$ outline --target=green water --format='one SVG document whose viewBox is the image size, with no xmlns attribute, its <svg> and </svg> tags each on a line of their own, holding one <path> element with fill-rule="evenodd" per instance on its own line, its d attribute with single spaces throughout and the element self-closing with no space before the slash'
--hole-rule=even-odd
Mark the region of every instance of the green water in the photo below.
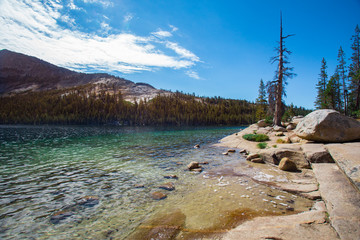
<svg viewBox="0 0 360 240">
<path fill-rule="evenodd" d="M 158 191 L 159 184 L 166 182 L 165 175 L 175 174 L 179 176 L 177 183 L 177 190 L 167 193 L 170 198 L 178 192 L 185 193 L 192 189 L 185 185 L 199 177 L 184 170 L 190 161 L 211 162 L 204 169 L 210 169 L 222 164 L 221 150 L 209 146 L 227 135 L 239 131 L 240 127 L 169 128 L 127 127 L 80 127 L 58 126 L 0 126 L 0 239 L 106 239 L 115 231 L 119 238 L 125 237 L 164 202 L 169 200 L 155 201 L 150 197 L 151 192 Z M 83 204 L 85 196 L 93 196 L 94 201 Z M 201 149 L 193 149 L 194 144 L 201 144 Z M 61 218 L 54 217 L 59 215 L 59 210 L 64 212 Z M 141 188 L 135 188 L 136 185 L 145 185 Z"/>
</svg>

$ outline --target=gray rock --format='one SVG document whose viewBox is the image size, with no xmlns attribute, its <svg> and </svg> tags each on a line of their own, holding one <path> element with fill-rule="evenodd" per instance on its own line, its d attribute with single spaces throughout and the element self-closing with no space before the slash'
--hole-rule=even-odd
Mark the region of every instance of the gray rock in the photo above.
<svg viewBox="0 0 360 240">
<path fill-rule="evenodd" d="M 279 147 L 277 148 L 270 149 L 268 150 L 262 151 L 263 161 L 271 163 L 277 165 L 279 164 L 281 159 L 286 157 L 290 159 L 296 164 L 297 168 L 310 168 L 310 164 L 309 163 L 305 158 L 300 147 L 296 146 L 291 146 L 291 144 L 282 144 L 277 146 Z"/>
<path fill-rule="evenodd" d="M 287 131 L 284 127 L 280 126 L 274 126 L 273 129 L 275 132 L 286 132 Z"/>
<path fill-rule="evenodd" d="M 282 143 L 291 143 L 291 141 L 289 137 L 283 136 L 285 137 L 278 138 L 281 139 Z"/>
<path fill-rule="evenodd" d="M 246 159 L 246 160 L 251 161 L 251 160 L 256 158 L 260 158 L 260 155 L 256 153 L 254 154 L 249 154 Z"/>
<path fill-rule="evenodd" d="M 290 142 L 293 143 L 299 143 L 302 139 L 297 136 L 296 134 L 293 134 L 289 136 Z"/>
<path fill-rule="evenodd" d="M 353 119 L 345 116 L 334 110 L 324 109 L 315 111 L 307 115 L 296 127 L 295 132 L 299 137 L 308 140 L 318 142 L 345 142 L 360 139 L 360 122 Z"/>
<path fill-rule="evenodd" d="M 257 123 L 258 127 L 265 127 L 269 125 L 265 122 L 264 118 L 263 120 L 259 120 Z"/>
<path fill-rule="evenodd" d="M 294 130 L 295 129 L 297 124 L 291 123 L 286 127 L 286 130 Z"/>
<path fill-rule="evenodd" d="M 282 132 L 277 132 L 276 131 L 275 136 L 284 136 L 284 133 Z"/>
<path fill-rule="evenodd" d="M 294 116 L 291 121 L 290 123 L 295 125 L 295 128 L 297 124 L 302 121 L 304 117 L 299 115 L 300 116 Z"/>
<path fill-rule="evenodd" d="M 285 158 L 282 158 L 280 162 L 278 167 L 280 170 L 287 171 L 297 171 L 297 168 L 295 163 L 288 158 L 287 157 L 283 157 Z"/>
<path fill-rule="evenodd" d="M 260 158 L 255 158 L 251 160 L 251 162 L 256 163 L 264 163 L 264 161 Z"/>
<path fill-rule="evenodd" d="M 354 184 L 358 189 L 360 193 L 360 142 L 350 142 L 352 143 L 334 144 L 327 144 L 326 147 L 331 155 L 338 165 L 347 176 Z"/>
<path fill-rule="evenodd" d="M 329 219 L 332 225 L 339 235 L 341 239 L 345 240 L 359 239 L 360 233 L 360 226 L 359 222 L 360 210 L 360 192 L 356 189 L 352 185 L 336 164 L 326 163 L 321 164 L 313 164 L 313 169 L 319 184 L 319 188 L 322 198 L 325 200 L 329 215 Z"/>
<path fill-rule="evenodd" d="M 267 128 L 262 128 L 264 127 L 260 128 L 255 132 L 258 134 L 265 134 L 265 135 L 269 133 L 271 131 Z"/>
<path fill-rule="evenodd" d="M 334 163 L 334 161 L 330 154 L 325 148 L 323 144 L 305 144 L 301 146 L 307 160 L 312 163 Z"/>
</svg>

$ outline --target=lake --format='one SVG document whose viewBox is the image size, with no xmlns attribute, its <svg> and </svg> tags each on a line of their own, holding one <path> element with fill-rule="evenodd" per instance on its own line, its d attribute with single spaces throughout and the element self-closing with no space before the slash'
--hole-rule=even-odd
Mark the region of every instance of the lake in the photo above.
<svg viewBox="0 0 360 240">
<path fill-rule="evenodd" d="M 288 214 L 286 207 L 301 211 L 310 206 L 309 202 L 296 196 L 264 186 L 246 177 L 233 176 L 216 170 L 227 164 L 242 162 L 244 169 L 249 166 L 239 153 L 228 156 L 221 155 L 224 149 L 211 146 L 225 136 L 239 131 L 242 127 L 197 127 L 175 128 L 96 126 L 0 126 L 0 239 L 146 239 L 154 224 L 160 225 L 156 219 L 171 219 L 164 224 L 176 225 L 176 232 L 169 235 L 169 239 L 183 239 L 220 233 L 246 218 L 250 216 Z M 202 173 L 193 173 L 186 170 L 186 165 L 192 161 L 207 162 Z M 264 195 L 276 196 L 278 207 L 271 208 L 264 202 Z M 150 195 L 156 191 L 168 194 L 165 200 L 154 200 Z M 169 191 L 158 188 L 167 181 L 175 184 L 175 190 Z M 172 220 L 172 212 L 177 220 L 183 219 L 178 227 Z M 169 175 L 176 175 L 179 179 L 165 179 Z M 194 144 L 201 144 L 199 149 L 194 148 Z"/>
</svg>

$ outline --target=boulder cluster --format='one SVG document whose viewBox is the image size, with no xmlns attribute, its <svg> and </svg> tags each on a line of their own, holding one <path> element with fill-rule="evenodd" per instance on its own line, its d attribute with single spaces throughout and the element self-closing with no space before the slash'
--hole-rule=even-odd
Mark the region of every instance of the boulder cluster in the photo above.
<svg viewBox="0 0 360 240">
<path fill-rule="evenodd" d="M 290 122 L 282 123 L 282 126 L 270 126 L 264 120 L 260 120 L 257 124 L 252 125 L 248 128 L 256 134 L 267 134 L 271 139 L 271 145 L 262 150 L 256 150 L 256 152 L 247 156 L 247 160 L 257 163 L 267 162 L 273 164 L 278 165 L 280 169 L 287 171 L 297 171 L 303 168 L 310 168 L 311 163 L 333 163 L 334 161 L 326 148 L 324 144 L 329 143 L 338 143 L 347 142 L 360 139 L 360 122 L 349 117 L 345 116 L 334 110 L 325 109 L 314 111 L 305 117 L 299 116 L 294 117 Z"/>
</svg>

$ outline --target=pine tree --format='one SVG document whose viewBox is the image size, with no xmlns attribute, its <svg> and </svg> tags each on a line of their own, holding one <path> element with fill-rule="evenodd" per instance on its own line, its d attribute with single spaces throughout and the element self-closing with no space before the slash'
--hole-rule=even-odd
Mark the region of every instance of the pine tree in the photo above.
<svg viewBox="0 0 360 240">
<path fill-rule="evenodd" d="M 358 24 L 355 29 L 355 33 L 352 37 L 353 42 L 351 47 L 353 51 L 351 58 L 351 64 L 349 68 L 349 75 L 350 83 L 349 87 L 352 106 L 351 106 L 353 111 L 360 111 L 360 57 L 360 30 Z"/>
<path fill-rule="evenodd" d="M 328 76 L 326 70 L 327 69 L 326 60 L 323 58 L 318 82 L 316 86 L 317 90 L 317 95 L 315 103 L 315 107 L 318 109 L 323 109 L 328 107 L 325 96 L 326 87 L 327 87 Z"/>
<path fill-rule="evenodd" d="M 338 59 L 337 71 L 339 75 L 339 86 L 342 86 L 338 89 L 339 93 L 338 94 L 340 99 L 339 104 L 339 110 L 345 112 L 343 113 L 347 114 L 348 97 L 347 84 L 346 65 L 345 58 L 345 54 L 340 45 L 340 48 L 338 54 Z"/>
<path fill-rule="evenodd" d="M 278 62 L 278 67 L 275 73 L 275 78 L 274 82 L 276 87 L 275 104 L 274 125 L 281 125 L 281 120 L 283 112 L 284 114 L 283 107 L 282 96 L 286 96 L 285 89 L 286 84 L 287 86 L 287 78 L 291 78 L 296 74 L 292 73 L 293 69 L 292 67 L 288 67 L 285 65 L 289 64 L 288 57 L 291 53 L 285 46 L 285 39 L 294 35 L 289 35 L 283 36 L 282 15 L 280 17 L 280 37 L 279 46 L 275 49 L 278 55 L 272 58 L 272 63 Z"/>
<path fill-rule="evenodd" d="M 339 90 L 339 75 L 337 71 L 336 70 L 333 76 L 332 75 L 327 85 L 325 92 L 325 100 L 327 103 L 327 107 L 331 109 L 339 110 L 339 102 L 340 98 L 338 88 Z"/>
<path fill-rule="evenodd" d="M 259 88 L 258 97 L 256 100 L 256 105 L 257 103 L 256 110 L 256 117 L 259 121 L 259 119 L 263 119 L 266 115 L 266 106 L 267 102 L 266 97 L 266 91 L 264 83 L 262 79 L 261 78 Z"/>
</svg>

